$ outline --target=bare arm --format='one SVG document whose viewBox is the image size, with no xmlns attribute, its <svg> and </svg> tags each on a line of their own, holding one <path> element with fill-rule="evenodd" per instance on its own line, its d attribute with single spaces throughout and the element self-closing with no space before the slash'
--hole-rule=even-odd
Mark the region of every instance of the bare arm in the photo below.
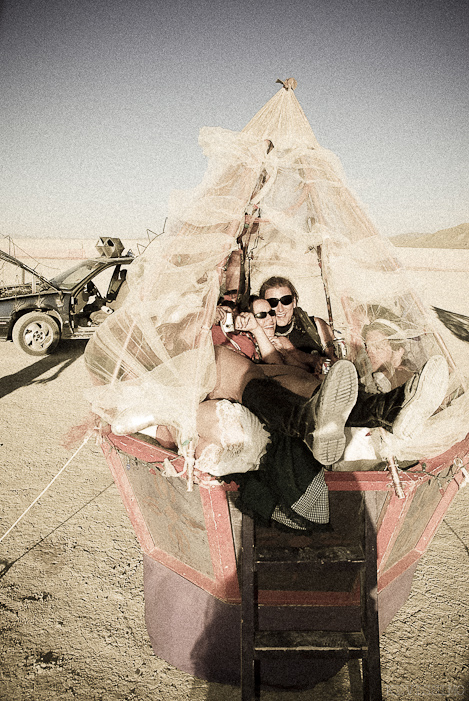
<svg viewBox="0 0 469 701">
<path fill-rule="evenodd" d="M 322 319 L 318 317 L 313 317 L 323 346 L 325 356 L 326 356 L 333 361 L 338 360 L 335 356 L 334 340 L 334 336 L 331 327 Z"/>
<path fill-rule="evenodd" d="M 243 312 L 235 318 L 235 327 L 237 330 L 248 331 L 254 336 L 262 359 L 265 363 L 272 364 L 283 364 L 284 360 L 282 355 L 274 346 L 261 326 L 257 322 L 254 316 L 251 312 Z"/>
<path fill-rule="evenodd" d="M 275 337 L 273 342 L 276 348 L 278 348 L 284 357 L 284 362 L 289 365 L 300 367 L 317 375 L 322 375 L 322 365 L 324 358 L 316 353 L 312 354 L 303 351 L 294 347 L 290 340 L 285 337 Z"/>
</svg>

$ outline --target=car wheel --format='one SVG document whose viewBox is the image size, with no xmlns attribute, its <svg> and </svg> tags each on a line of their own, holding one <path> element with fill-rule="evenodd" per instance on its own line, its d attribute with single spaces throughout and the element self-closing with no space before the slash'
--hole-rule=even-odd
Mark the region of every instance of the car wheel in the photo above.
<svg viewBox="0 0 469 701">
<path fill-rule="evenodd" d="M 45 355 L 52 352 L 57 345 L 60 339 L 60 331 L 58 326 L 54 319 L 48 314 L 40 312 L 30 312 L 21 317 L 16 323 L 13 328 L 12 335 L 12 339 L 15 345 L 29 355 L 38 356 Z"/>
</svg>

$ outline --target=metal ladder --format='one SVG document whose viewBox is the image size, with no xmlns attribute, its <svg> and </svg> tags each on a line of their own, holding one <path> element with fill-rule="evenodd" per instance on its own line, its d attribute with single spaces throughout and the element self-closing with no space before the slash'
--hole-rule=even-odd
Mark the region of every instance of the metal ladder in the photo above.
<svg viewBox="0 0 469 701">
<path fill-rule="evenodd" d="M 251 701 L 260 695 L 259 661 L 265 659 L 343 659 L 344 663 L 354 660 L 362 659 L 362 685 L 364 701 L 382 701 L 377 596 L 377 562 L 376 529 L 368 511 L 365 492 L 362 511 L 363 519 L 363 543 L 358 548 L 331 546 L 288 548 L 255 547 L 255 526 L 251 517 L 243 514 L 242 520 L 241 653 L 241 689 L 242 701 Z M 325 567 L 356 571 L 360 577 L 360 596 L 361 630 L 340 632 L 320 630 L 260 630 L 258 623 L 258 607 L 256 577 L 258 571 L 280 571 L 293 572 L 303 569 L 320 571 Z"/>
</svg>

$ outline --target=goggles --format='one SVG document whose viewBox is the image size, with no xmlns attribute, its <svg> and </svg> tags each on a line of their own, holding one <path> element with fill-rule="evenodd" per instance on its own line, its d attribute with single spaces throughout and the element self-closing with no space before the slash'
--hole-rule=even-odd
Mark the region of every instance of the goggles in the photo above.
<svg viewBox="0 0 469 701">
<path fill-rule="evenodd" d="M 268 316 L 266 315 L 272 316 L 276 316 L 276 312 L 272 309 L 270 309 L 272 310 L 259 312 L 254 314 L 254 318 L 259 319 L 264 319 Z"/>
<path fill-rule="evenodd" d="M 294 298 L 293 295 L 286 295 L 280 298 L 268 298 L 267 300 L 272 308 L 276 308 L 278 306 L 279 302 L 283 304 L 281 305 L 287 306 L 291 304 L 292 304 Z"/>
</svg>

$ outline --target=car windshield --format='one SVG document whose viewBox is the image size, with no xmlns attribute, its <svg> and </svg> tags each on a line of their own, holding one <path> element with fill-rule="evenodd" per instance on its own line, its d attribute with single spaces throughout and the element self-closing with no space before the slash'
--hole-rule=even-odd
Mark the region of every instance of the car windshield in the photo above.
<svg viewBox="0 0 469 701">
<path fill-rule="evenodd" d="M 92 273 L 99 270 L 102 266 L 102 263 L 96 261 L 88 260 L 80 263 L 74 267 L 63 272 L 57 275 L 51 279 L 52 284 L 60 286 L 63 289 L 72 289 L 84 279 Z"/>
</svg>

